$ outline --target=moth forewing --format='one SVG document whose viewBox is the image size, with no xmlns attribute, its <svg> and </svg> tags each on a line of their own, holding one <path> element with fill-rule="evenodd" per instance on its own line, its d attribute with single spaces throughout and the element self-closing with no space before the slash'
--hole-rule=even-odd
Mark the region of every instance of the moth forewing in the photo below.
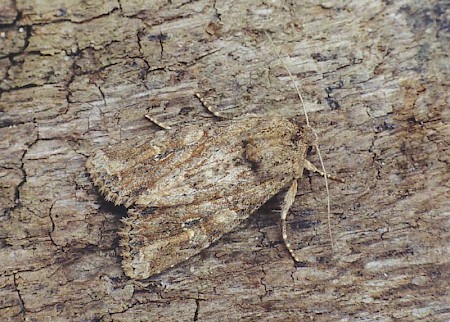
<svg viewBox="0 0 450 322">
<path fill-rule="evenodd" d="M 95 183 L 106 198 L 129 208 L 129 217 L 123 220 L 124 226 L 120 232 L 124 271 L 131 278 L 143 279 L 163 271 L 193 256 L 236 227 L 269 199 L 283 189 L 288 187 L 302 175 L 307 147 L 312 143 L 308 130 L 282 117 L 274 115 L 246 115 L 235 119 L 219 122 L 213 127 L 191 125 L 158 133 L 155 138 L 141 141 L 137 143 L 129 142 L 101 151 L 87 160 L 87 168 Z"/>
</svg>

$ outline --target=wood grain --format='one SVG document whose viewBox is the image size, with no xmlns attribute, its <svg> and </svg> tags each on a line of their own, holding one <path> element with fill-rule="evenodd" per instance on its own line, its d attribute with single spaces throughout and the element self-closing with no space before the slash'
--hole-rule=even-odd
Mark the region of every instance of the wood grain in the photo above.
<svg viewBox="0 0 450 322">
<path fill-rule="evenodd" d="M 439 0 L 302 2 L 230 1 L 114 1 L 78 2 L 63 0 L 46 7 L 42 1 L 3 1 L 0 5 L 0 202 L 0 314 L 3 320 L 140 321 L 295 320 L 413 320 L 442 321 L 450 319 L 447 294 L 449 275 L 448 254 L 450 201 L 449 140 L 450 136 L 448 8 Z M 310 119 L 318 134 L 327 170 L 346 179 L 346 184 L 332 183 L 332 226 L 336 246 L 333 254 L 328 243 L 323 180 L 314 174 L 300 181 L 299 193 L 289 215 L 288 233 L 301 264 L 296 267 L 284 246 L 280 232 L 279 202 L 276 198 L 250 219 L 201 254 L 144 284 L 126 278 L 121 268 L 117 233 L 126 210 L 103 201 L 87 174 L 84 164 L 93 151 L 128 138 L 153 135 L 157 129 L 142 117 L 146 113 L 171 126 L 213 121 L 193 94 L 199 92 L 224 115 L 274 112 L 287 117 L 303 117 L 292 83 L 263 32 L 268 30 L 297 80 L 307 102 Z M 307 158 L 318 165 L 314 150 Z"/>
</svg>

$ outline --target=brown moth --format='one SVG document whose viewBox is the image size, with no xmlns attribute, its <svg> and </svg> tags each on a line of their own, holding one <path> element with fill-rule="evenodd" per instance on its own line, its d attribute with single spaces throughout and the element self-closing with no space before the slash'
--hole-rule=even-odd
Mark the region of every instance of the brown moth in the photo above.
<svg viewBox="0 0 450 322">
<path fill-rule="evenodd" d="M 293 83 L 303 108 L 306 125 L 275 115 L 246 115 L 219 123 L 215 126 L 188 125 L 174 130 L 147 116 L 152 121 L 166 130 L 158 132 L 150 139 L 132 140 L 99 152 L 87 160 L 86 166 L 93 180 L 108 201 L 128 207 L 128 218 L 122 219 L 123 227 L 119 233 L 121 237 L 122 265 L 126 276 L 137 279 L 144 279 L 159 273 L 192 257 L 236 227 L 278 192 L 287 189 L 281 209 L 282 235 L 285 244 L 293 259 L 298 261 L 287 240 L 286 225 L 286 215 L 296 196 L 298 179 L 302 176 L 304 169 L 316 172 L 324 176 L 327 195 L 327 210 L 330 241 L 333 248 L 330 220 L 330 200 L 327 178 L 343 181 L 326 173 L 317 142 L 317 137 L 309 122 L 302 96 L 290 71 L 278 52 L 277 57 L 283 64 Z M 323 171 L 319 170 L 306 159 L 306 151 L 311 146 L 315 146 Z M 206 105 L 201 97 L 197 95 L 203 105 L 216 117 L 224 117 Z M 265 33 L 271 44 L 275 48 L 270 35 Z"/>
<path fill-rule="evenodd" d="M 87 160 L 87 168 L 94 182 L 107 200 L 128 207 L 128 217 L 123 219 L 123 227 L 120 232 L 121 239 L 122 265 L 126 276 L 137 279 L 144 279 L 164 271 L 194 256 L 227 233 L 234 229 L 273 196 L 284 189 L 288 189 L 282 206 L 283 238 L 291 255 L 295 257 L 286 239 L 286 213 L 294 200 L 297 189 L 297 181 L 302 175 L 304 168 L 321 173 L 306 158 L 307 147 L 315 144 L 315 135 L 309 126 L 303 126 L 277 115 L 244 115 L 233 119 L 217 122 L 214 126 L 188 125 L 181 128 L 157 132 L 152 138 L 129 141 L 99 152 Z"/>
</svg>

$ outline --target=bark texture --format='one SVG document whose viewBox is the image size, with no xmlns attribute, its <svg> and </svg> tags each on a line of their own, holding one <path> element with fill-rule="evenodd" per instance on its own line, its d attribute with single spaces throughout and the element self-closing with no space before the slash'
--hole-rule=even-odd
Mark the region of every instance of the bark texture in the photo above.
<svg viewBox="0 0 450 322">
<path fill-rule="evenodd" d="M 362 1 L 156 1 L 72 1 L 0 0 L 0 315 L 4 321 L 63 321 L 147 321 L 293 320 L 442 321 L 450 319 L 448 295 L 449 268 L 450 162 L 449 56 L 450 40 L 449 2 L 436 0 Z M 312 125 L 317 130 L 327 171 L 346 179 L 346 184 L 331 182 L 333 251 L 327 233 L 325 191 L 322 177 L 304 174 L 295 203 L 290 212 L 288 234 L 301 262 L 295 266 L 280 237 L 279 197 L 271 201 L 236 230 L 185 263 L 147 281 L 138 282 L 125 277 L 120 264 L 117 232 L 126 210 L 103 201 L 86 173 L 85 160 L 95 150 L 137 136 L 152 136 L 159 129 L 142 117 L 146 113 L 171 126 L 214 121 L 194 95 L 198 91 L 223 114 L 272 113 L 302 118 L 302 110 L 291 81 L 263 32 L 268 30 L 301 88 Z M 311 151 L 308 159 L 318 166 L 317 152 Z"/>
</svg>

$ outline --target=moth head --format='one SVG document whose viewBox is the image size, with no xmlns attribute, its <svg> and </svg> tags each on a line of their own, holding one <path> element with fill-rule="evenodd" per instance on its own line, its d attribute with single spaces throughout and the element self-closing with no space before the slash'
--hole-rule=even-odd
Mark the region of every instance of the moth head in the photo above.
<svg viewBox="0 0 450 322">
<path fill-rule="evenodd" d="M 295 177 L 301 177 L 303 172 L 304 166 L 304 161 L 306 158 L 306 156 L 313 146 L 317 145 L 317 136 L 314 130 L 310 126 L 306 125 L 299 125 L 296 132 L 291 139 L 293 144 L 295 144 L 296 148 L 296 153 L 292 155 L 293 161 L 292 159 L 293 164 L 294 174 Z"/>
<path fill-rule="evenodd" d="M 305 145 L 309 147 L 310 146 L 314 146 L 318 144 L 318 138 L 316 133 L 313 128 L 309 125 L 304 125 L 301 130 L 302 132 L 302 140 Z"/>
<path fill-rule="evenodd" d="M 297 132 L 293 139 L 300 147 L 302 146 L 307 147 L 307 148 L 312 146 L 317 145 L 318 139 L 317 135 L 313 128 L 308 124 L 304 124 L 304 119 L 300 117 L 293 117 L 295 118 L 289 120 L 297 127 Z"/>
</svg>

